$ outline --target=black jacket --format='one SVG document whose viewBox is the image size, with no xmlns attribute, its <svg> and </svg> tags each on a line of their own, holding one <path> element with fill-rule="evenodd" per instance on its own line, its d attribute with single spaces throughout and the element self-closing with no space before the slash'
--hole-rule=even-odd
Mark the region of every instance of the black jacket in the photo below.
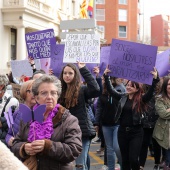
<svg viewBox="0 0 170 170">
<path fill-rule="evenodd" d="M 98 126 L 100 125 L 98 124 L 101 124 L 105 126 L 112 126 L 116 125 L 115 121 L 115 117 L 118 107 L 117 108 L 118 104 L 118 100 L 115 99 L 111 96 L 106 94 L 102 94 L 98 99 L 97 103 L 97 107 L 95 117 L 95 122 L 94 124 Z"/>
<path fill-rule="evenodd" d="M 76 106 L 69 108 L 71 114 L 78 118 L 80 127 L 82 132 L 82 138 L 94 138 L 96 134 L 96 132 L 89 116 L 87 113 L 86 102 L 88 99 L 98 97 L 100 94 L 100 89 L 98 84 L 95 79 L 87 68 L 88 67 L 84 67 L 80 69 L 80 72 L 84 79 L 87 84 L 81 86 L 78 98 L 78 103 Z"/>
<path fill-rule="evenodd" d="M 120 117 L 124 106 L 127 100 L 128 96 L 126 93 L 121 93 L 116 91 L 115 88 L 113 88 L 112 84 L 111 84 L 109 76 L 105 76 L 107 75 L 104 76 L 107 89 L 110 95 L 112 96 L 119 101 L 120 105 L 117 107 L 119 107 L 119 111 L 117 113 L 115 117 L 115 122 L 117 122 L 118 121 Z M 157 79 L 153 79 L 152 85 L 151 86 L 148 91 L 147 91 L 145 95 L 142 96 L 142 101 L 145 103 L 149 102 L 153 96 L 154 92 L 157 82 L 159 82 L 159 76 Z M 144 116 L 143 113 L 137 113 L 134 108 L 132 111 L 133 113 L 133 124 L 134 126 L 138 125 L 142 125 L 142 120 Z"/>
</svg>

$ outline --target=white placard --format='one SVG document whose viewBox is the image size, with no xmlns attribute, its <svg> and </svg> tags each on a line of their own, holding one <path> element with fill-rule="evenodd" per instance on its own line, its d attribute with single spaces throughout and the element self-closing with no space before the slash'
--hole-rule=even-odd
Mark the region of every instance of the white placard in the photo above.
<svg viewBox="0 0 170 170">
<path fill-rule="evenodd" d="M 100 39 L 99 35 L 93 34 L 67 34 L 66 37 L 64 53 L 63 63 L 76 63 L 77 61 L 85 63 L 100 63 Z"/>
<path fill-rule="evenodd" d="M 21 77 L 23 75 L 27 76 L 32 77 L 33 73 L 32 66 L 31 68 L 30 64 L 28 60 L 12 60 L 11 63 L 11 67 L 13 76 L 16 77 Z M 40 65 L 40 61 L 36 60 L 35 61 L 35 65 L 37 69 L 41 67 Z"/>
</svg>

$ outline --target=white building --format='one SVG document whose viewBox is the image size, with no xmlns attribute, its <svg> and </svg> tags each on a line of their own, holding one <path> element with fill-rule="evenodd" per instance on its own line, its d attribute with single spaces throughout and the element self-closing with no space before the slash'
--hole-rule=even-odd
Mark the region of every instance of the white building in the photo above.
<svg viewBox="0 0 170 170">
<path fill-rule="evenodd" d="M 83 0 L 0 0 L 0 58 L 0 72 L 8 73 L 10 69 L 10 61 L 13 59 L 21 60 L 27 57 L 26 45 L 25 40 L 25 34 L 29 32 L 40 30 L 44 30 L 49 28 L 53 28 L 56 36 L 60 36 L 60 22 L 63 20 L 70 20 L 79 18 L 80 4 Z"/>
</svg>

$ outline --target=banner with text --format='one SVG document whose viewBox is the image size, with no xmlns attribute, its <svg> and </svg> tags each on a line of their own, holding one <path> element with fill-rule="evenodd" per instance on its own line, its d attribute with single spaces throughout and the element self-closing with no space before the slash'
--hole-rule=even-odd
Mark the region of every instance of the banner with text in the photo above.
<svg viewBox="0 0 170 170">
<path fill-rule="evenodd" d="M 100 39 L 99 35 L 93 34 L 66 34 L 66 37 L 64 55 L 63 62 L 66 63 L 76 63 L 77 61 L 85 63 L 100 63 Z"/>
<path fill-rule="evenodd" d="M 56 44 L 56 39 L 54 35 L 54 31 L 53 29 L 49 29 L 47 30 L 39 31 L 25 34 L 25 37 L 26 43 L 28 54 L 29 56 L 35 58 L 33 59 L 50 58 L 51 56 L 51 46 L 52 44 Z"/>
<path fill-rule="evenodd" d="M 109 60 L 109 69 L 111 70 L 111 74 L 110 75 L 121 78 L 124 78 L 129 80 L 138 82 L 151 85 L 152 84 L 153 76 L 150 72 L 151 71 L 152 71 L 154 66 L 155 66 L 157 51 L 157 46 L 146 45 L 132 42 L 114 39 L 113 38 L 111 46 L 111 50 Z"/>
<path fill-rule="evenodd" d="M 160 78 L 161 77 L 165 76 L 169 74 L 170 66 L 170 49 L 167 50 L 157 55 L 156 59 L 156 63 L 155 66 L 157 69 L 159 73 Z"/>
</svg>

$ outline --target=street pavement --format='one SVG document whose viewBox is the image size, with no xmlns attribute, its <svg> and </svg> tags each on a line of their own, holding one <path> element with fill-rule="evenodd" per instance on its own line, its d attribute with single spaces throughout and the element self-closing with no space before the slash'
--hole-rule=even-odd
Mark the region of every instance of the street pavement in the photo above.
<svg viewBox="0 0 170 170">
<path fill-rule="evenodd" d="M 100 148 L 100 143 L 96 143 L 98 144 L 91 144 L 90 150 L 89 152 L 91 164 L 91 166 L 90 170 L 101 170 L 103 163 L 103 157 L 100 157 L 96 152 L 96 150 Z M 144 169 L 145 170 L 153 170 L 154 164 L 154 162 L 153 157 L 148 156 L 147 159 Z"/>
</svg>

